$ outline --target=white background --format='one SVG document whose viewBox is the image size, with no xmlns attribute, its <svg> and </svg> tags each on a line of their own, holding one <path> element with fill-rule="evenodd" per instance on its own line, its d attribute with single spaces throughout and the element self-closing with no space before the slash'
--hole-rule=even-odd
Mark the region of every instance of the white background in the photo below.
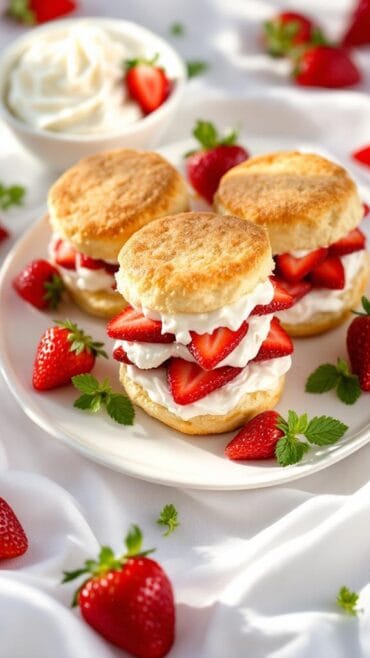
<svg viewBox="0 0 370 658">
<path fill-rule="evenodd" d="M 157 557 L 173 580 L 178 610 L 177 641 L 171 654 L 173 658 L 358 658 L 370 657 L 370 484 L 370 446 L 328 470 L 287 487 L 240 493 L 178 491 L 130 479 L 87 461 L 68 448 L 51 439 L 29 421 L 0 380 L 0 495 L 14 505 L 30 538 L 30 548 L 25 557 L 0 565 L 0 658 L 106 658 L 123 654 L 103 641 L 68 608 L 73 586 L 60 586 L 60 573 L 95 554 L 100 541 L 120 550 L 124 533 L 131 521 L 141 525 L 147 546 L 157 545 Z M 219 95 L 242 94 L 274 87 L 289 95 L 291 83 L 284 78 L 284 64 L 269 61 L 260 51 L 256 36 L 260 22 L 283 3 L 246 0 L 189 0 L 185 2 L 130 0 L 86 1 L 81 4 L 80 15 L 110 15 L 135 20 L 167 37 L 170 23 L 181 20 L 187 27 L 186 37 L 172 41 L 186 58 L 207 59 L 212 65 L 208 74 L 190 84 L 184 108 L 213 93 Z M 5 220 L 15 237 L 38 215 L 51 175 L 20 151 L 4 130 L 1 135 L 0 180 L 25 182 L 29 191 L 26 209 L 8 213 Z M 296 1 L 295 8 L 307 5 L 335 37 L 339 34 L 349 4 L 344 1 Z M 364 613 L 357 619 L 346 618 L 335 606 L 335 595 L 343 583 L 360 592 Z M 162 505 L 172 501 L 178 509 L 182 524 L 172 537 L 163 540 L 155 520 Z M 332 116 L 343 128 L 337 139 L 350 141 L 351 125 L 346 123 L 346 110 L 361 101 L 357 91 L 340 94 Z M 3 20 L 0 30 L 2 47 L 23 30 Z M 361 98 L 364 109 L 364 143 L 370 140 L 370 115 L 367 99 Z M 370 59 L 365 50 L 357 57 L 367 72 L 363 90 L 370 89 Z M 307 97 L 307 108 L 323 99 L 326 92 L 299 92 Z M 10 244 L 0 247 L 2 258 Z M 26 327 L 19 327 L 19 340 Z"/>
</svg>

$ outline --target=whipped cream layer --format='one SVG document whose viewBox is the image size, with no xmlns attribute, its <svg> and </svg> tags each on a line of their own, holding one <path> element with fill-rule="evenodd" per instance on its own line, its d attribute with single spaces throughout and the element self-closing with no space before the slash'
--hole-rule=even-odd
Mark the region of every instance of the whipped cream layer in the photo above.
<svg viewBox="0 0 370 658">
<path fill-rule="evenodd" d="M 294 324 L 299 324 L 308 321 L 317 313 L 336 312 L 342 310 L 344 306 L 344 302 L 343 298 L 352 286 L 354 279 L 365 263 L 367 256 L 366 250 L 362 250 L 340 257 L 345 273 L 345 288 L 338 290 L 332 290 L 324 288 L 314 289 L 308 293 L 289 309 L 276 313 L 277 317 L 283 322 Z"/>
<path fill-rule="evenodd" d="M 130 99 L 123 83 L 124 77 L 123 61 L 136 58 L 142 49 L 141 44 L 127 44 L 124 37 L 96 25 L 92 19 L 73 26 L 65 26 L 38 34 L 24 49 L 10 74 L 8 83 L 7 102 L 13 114 L 29 125 L 43 130 L 73 134 L 84 134 L 99 133 L 114 130 L 137 121 L 142 115 L 139 105 Z"/>
<path fill-rule="evenodd" d="M 103 291 L 110 294 L 117 294 L 117 290 L 113 289 L 116 283 L 114 274 L 108 272 L 104 269 L 91 269 L 80 266 L 80 256 L 77 252 L 76 259 L 76 270 L 67 269 L 55 262 L 55 256 L 54 249 L 57 242 L 61 237 L 54 233 L 49 246 L 49 255 L 50 259 L 61 274 L 63 279 L 70 286 L 83 291 L 96 292 Z M 109 264 L 119 264 L 114 261 L 105 261 Z"/>
<path fill-rule="evenodd" d="M 162 322 L 162 333 L 170 333 L 175 334 L 176 342 L 185 345 L 191 342 L 191 338 L 190 331 L 194 331 L 199 334 L 211 333 L 216 329 L 220 327 L 227 327 L 235 332 L 247 318 L 255 307 L 260 304 L 265 305 L 270 303 L 274 296 L 274 289 L 271 282 L 268 278 L 266 281 L 257 285 L 253 291 L 243 296 L 232 304 L 223 306 L 217 310 L 206 313 L 176 314 L 171 315 L 155 311 L 144 307 L 139 309 L 148 318 Z M 117 280 L 117 287 L 120 291 L 119 283 Z"/>
<path fill-rule="evenodd" d="M 121 346 L 135 366 L 140 369 L 149 369 L 158 367 L 171 357 L 178 357 L 191 362 L 196 361 L 186 345 L 179 343 L 171 343 L 167 344 L 134 342 L 119 340 L 115 342 L 115 348 Z M 269 332 L 271 322 L 273 315 L 271 314 L 262 316 L 250 316 L 248 319 L 248 332 L 235 349 L 224 359 L 217 366 L 245 367 L 249 361 L 256 356 L 262 344 Z"/>
<path fill-rule="evenodd" d="M 220 388 L 214 391 L 203 398 L 187 405 L 179 405 L 174 401 L 168 386 L 165 367 L 149 371 L 141 370 L 131 365 L 126 366 L 128 378 L 142 386 L 152 401 L 161 405 L 185 421 L 197 416 L 208 415 L 225 415 L 235 408 L 245 394 L 260 391 L 267 391 L 275 389 L 278 384 L 279 378 L 287 372 L 291 365 L 291 356 L 287 356 L 260 362 L 254 362 L 246 367 L 232 380 Z"/>
</svg>

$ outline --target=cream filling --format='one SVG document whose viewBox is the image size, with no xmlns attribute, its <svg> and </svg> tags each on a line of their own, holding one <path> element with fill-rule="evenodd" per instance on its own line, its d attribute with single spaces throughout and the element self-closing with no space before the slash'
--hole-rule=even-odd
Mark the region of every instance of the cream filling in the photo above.
<svg viewBox="0 0 370 658">
<path fill-rule="evenodd" d="M 141 385 L 152 401 L 163 406 L 169 411 L 185 421 L 197 416 L 208 415 L 225 415 L 235 408 L 245 394 L 273 390 L 277 387 L 280 377 L 288 371 L 291 365 L 291 356 L 286 356 L 259 362 L 254 362 L 246 367 L 232 380 L 220 388 L 214 391 L 203 398 L 187 405 L 179 405 L 173 399 L 167 383 L 166 370 L 162 368 L 148 371 L 144 371 L 130 365 L 126 366 L 127 370 L 127 376 L 133 381 Z"/>
<path fill-rule="evenodd" d="M 186 345 L 176 342 L 167 344 L 136 342 L 117 340 L 113 348 L 122 347 L 130 360 L 140 369 L 149 369 L 158 367 L 171 357 L 178 357 L 191 362 L 196 361 Z M 245 367 L 249 361 L 256 356 L 262 344 L 269 332 L 271 322 L 273 314 L 262 316 L 250 316 L 248 319 L 248 331 L 237 347 L 218 364 L 217 367 L 227 366 L 238 367 Z"/>
<path fill-rule="evenodd" d="M 266 281 L 257 285 L 253 291 L 243 296 L 235 302 L 229 305 L 225 305 L 218 309 L 207 313 L 175 314 L 172 315 L 159 312 L 146 308 L 139 309 L 145 316 L 162 322 L 162 333 L 171 333 L 176 335 L 176 342 L 185 345 L 191 342 L 190 330 L 200 334 L 211 333 L 216 329 L 220 327 L 226 327 L 234 331 L 240 327 L 243 321 L 247 319 L 253 309 L 258 305 L 265 305 L 270 303 L 274 296 L 274 289 L 271 282 L 268 278 Z M 120 290 L 118 279 L 116 287 Z"/>
<path fill-rule="evenodd" d="M 7 98 L 7 102 L 13 114 L 31 126 L 45 130 L 73 134 L 100 133 L 113 130 L 132 123 L 143 117 L 139 105 L 130 99 L 123 83 L 124 74 L 123 61 L 140 56 L 141 44 L 135 44 L 135 51 L 117 34 L 97 26 L 91 19 L 74 26 L 65 26 L 38 34 L 24 49 L 9 75 Z"/>
<path fill-rule="evenodd" d="M 303 297 L 289 309 L 281 311 L 276 314 L 279 319 L 283 322 L 294 324 L 299 324 L 308 321 L 317 313 L 338 312 L 344 308 L 345 303 L 343 298 L 352 286 L 354 279 L 363 266 L 367 255 L 366 250 L 361 250 L 341 257 L 341 261 L 343 265 L 345 273 L 345 287 L 340 290 L 331 290 L 323 288 L 312 290 Z"/>
<path fill-rule="evenodd" d="M 73 288 L 84 291 L 95 292 L 101 291 L 111 294 L 117 294 L 117 290 L 113 289 L 115 282 L 115 278 L 114 274 L 108 273 L 104 268 L 94 270 L 80 266 L 79 257 L 77 253 L 76 262 L 76 269 L 72 270 L 62 267 L 55 262 L 54 246 L 60 237 L 56 234 L 53 234 L 49 247 L 49 256 L 55 266 L 60 272 L 64 281 Z M 116 264 L 116 261 L 105 261 L 110 264 Z"/>
</svg>

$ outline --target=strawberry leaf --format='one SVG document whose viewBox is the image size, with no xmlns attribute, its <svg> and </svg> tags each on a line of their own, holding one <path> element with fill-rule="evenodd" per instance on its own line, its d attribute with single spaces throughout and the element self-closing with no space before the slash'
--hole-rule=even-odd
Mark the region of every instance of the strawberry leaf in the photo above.
<svg viewBox="0 0 370 658">
<path fill-rule="evenodd" d="M 131 557 L 139 554 L 142 546 L 143 537 L 140 528 L 136 525 L 132 525 L 130 528 L 128 533 L 125 538 L 125 543 L 127 550 L 126 557 Z"/>
<path fill-rule="evenodd" d="M 45 290 L 44 299 L 48 303 L 48 307 L 52 309 L 56 309 L 60 302 L 62 297 L 63 292 L 65 288 L 62 278 L 54 273 L 50 281 L 45 281 L 44 286 Z"/>
</svg>

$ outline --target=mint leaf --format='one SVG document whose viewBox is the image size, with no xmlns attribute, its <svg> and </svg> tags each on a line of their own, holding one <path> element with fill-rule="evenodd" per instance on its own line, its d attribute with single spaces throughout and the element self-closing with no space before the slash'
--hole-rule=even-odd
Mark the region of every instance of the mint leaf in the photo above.
<svg viewBox="0 0 370 658">
<path fill-rule="evenodd" d="M 298 440 L 294 437 L 287 436 L 280 438 L 276 445 L 275 453 L 278 463 L 283 466 L 294 464 L 300 461 L 305 453 L 310 449 L 307 443 L 304 443 Z"/>
<path fill-rule="evenodd" d="M 338 383 L 336 391 L 338 396 L 340 400 L 346 404 L 351 405 L 355 403 L 361 394 L 361 390 L 358 377 L 357 375 L 351 375 L 346 377 L 342 377 Z"/>
<path fill-rule="evenodd" d="M 76 399 L 73 406 L 80 409 L 85 410 L 93 410 L 94 402 L 94 397 L 88 394 L 83 394 L 83 395 Z"/>
<path fill-rule="evenodd" d="M 184 36 L 185 32 L 185 27 L 182 23 L 178 22 L 175 22 L 170 26 L 169 31 L 172 36 Z"/>
<path fill-rule="evenodd" d="M 169 536 L 180 524 L 178 520 L 178 512 L 173 504 L 166 504 L 163 508 L 157 520 L 157 524 L 160 525 L 166 526 L 167 528 L 166 532 L 164 532 L 164 536 Z"/>
<path fill-rule="evenodd" d="M 22 205 L 24 197 L 26 191 L 24 187 L 19 185 L 12 185 L 8 187 L 1 183 L 0 184 L 0 208 L 5 211 L 15 204 L 17 206 Z"/>
<path fill-rule="evenodd" d="M 311 393 L 324 393 L 336 387 L 339 379 L 339 375 L 336 367 L 331 364 L 328 363 L 321 365 L 308 377 L 305 388 L 305 391 Z"/>
<path fill-rule="evenodd" d="M 309 423 L 304 435 L 310 442 L 320 446 L 329 445 L 333 444 L 344 435 L 348 428 L 349 427 L 340 421 L 334 418 L 326 416 L 321 416 L 319 417 L 314 417 Z"/>
<path fill-rule="evenodd" d="M 132 404 L 129 398 L 123 395 L 119 394 L 112 394 L 107 397 L 106 403 L 106 408 L 108 413 L 111 417 L 115 421 L 120 424 L 127 425 L 132 425 L 134 421 L 135 412 Z"/>
<path fill-rule="evenodd" d="M 189 60 L 186 62 L 187 74 L 189 79 L 193 78 L 202 74 L 206 71 L 209 67 L 208 63 L 202 60 Z"/>
<path fill-rule="evenodd" d="M 93 394 L 99 391 L 99 382 L 92 374 L 87 373 L 85 374 L 77 375 L 72 378 L 72 382 L 75 387 L 83 393 L 88 394 Z"/>
<path fill-rule="evenodd" d="M 342 586 L 340 589 L 336 598 L 336 602 L 339 607 L 341 607 L 344 612 L 352 616 L 356 616 L 360 611 L 357 606 L 359 598 L 359 596 L 356 592 L 349 590 L 346 586 Z"/>
</svg>

